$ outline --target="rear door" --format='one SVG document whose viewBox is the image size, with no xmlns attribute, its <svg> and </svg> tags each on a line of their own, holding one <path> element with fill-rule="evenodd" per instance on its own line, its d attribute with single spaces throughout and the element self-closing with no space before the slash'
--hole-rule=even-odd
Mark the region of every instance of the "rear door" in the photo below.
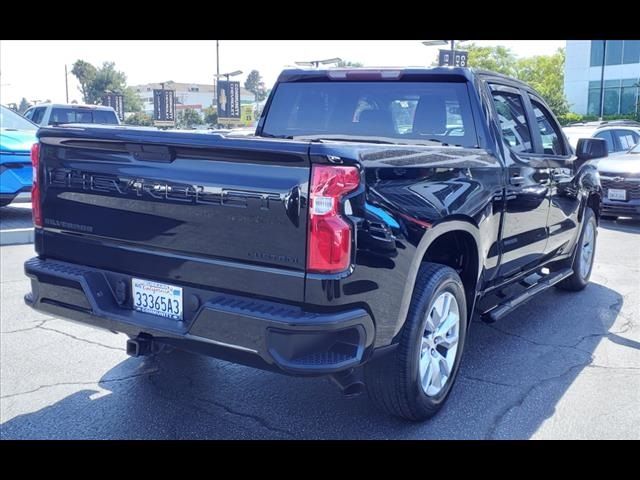
<svg viewBox="0 0 640 480">
<path fill-rule="evenodd" d="M 576 164 L 575 159 L 561 132 L 560 126 L 541 98 L 528 93 L 528 99 L 531 105 L 533 115 L 535 119 L 533 131 L 534 148 L 546 161 L 549 168 L 549 183 L 550 206 L 547 224 L 549 237 L 545 249 L 546 253 L 555 255 L 566 250 L 570 243 L 577 234 L 578 228 L 578 216 L 580 199 L 574 194 L 575 189 L 571 187 L 576 171 Z"/>
<path fill-rule="evenodd" d="M 106 140 L 99 128 L 49 130 L 57 136 L 41 135 L 43 168 L 46 175 L 43 194 L 44 244 L 41 254 L 78 263 L 166 281 L 172 280 L 302 301 L 306 248 L 307 207 L 306 202 L 310 170 L 307 143 L 260 139 L 225 139 L 212 135 L 101 129 L 112 138 Z M 274 279 L 285 277 L 284 283 Z"/>
<path fill-rule="evenodd" d="M 505 280 L 518 274 L 521 270 L 531 268 L 541 262 L 547 244 L 547 219 L 549 208 L 549 176 L 546 160 L 536 152 L 533 141 L 531 120 L 527 101 L 522 91 L 512 86 L 499 84 L 490 84 L 490 89 L 504 144 L 507 170 L 505 208 L 502 231 L 501 249 L 502 253 L 501 262 L 498 274 L 498 280 Z"/>
</svg>

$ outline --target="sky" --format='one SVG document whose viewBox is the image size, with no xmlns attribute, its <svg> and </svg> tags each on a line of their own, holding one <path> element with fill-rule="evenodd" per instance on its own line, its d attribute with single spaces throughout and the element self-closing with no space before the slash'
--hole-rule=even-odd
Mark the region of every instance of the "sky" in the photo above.
<svg viewBox="0 0 640 480">
<path fill-rule="evenodd" d="M 147 40 L 49 40 L 0 40 L 0 104 L 17 103 L 24 97 L 32 103 L 49 99 L 54 102 L 65 103 L 65 65 L 68 66 L 69 101 L 82 101 L 75 77 L 70 73 L 72 64 L 79 58 L 98 66 L 107 61 L 115 62 L 116 68 L 126 74 L 128 85 L 168 81 L 211 84 L 216 70 L 216 40 L 190 40 L 172 41 Z M 295 62 L 339 57 L 344 60 L 361 62 L 366 66 L 428 66 L 436 57 L 439 46 L 426 47 L 418 40 L 295 40 L 219 40 L 220 73 L 242 69 L 243 74 L 234 78 L 243 82 L 247 74 L 253 69 L 259 70 L 268 88 L 272 86 L 281 70 Z M 514 40 L 483 40 L 474 42 L 482 46 L 502 45 L 509 48 L 519 57 L 551 54 L 566 45 L 564 40 Z"/>
</svg>

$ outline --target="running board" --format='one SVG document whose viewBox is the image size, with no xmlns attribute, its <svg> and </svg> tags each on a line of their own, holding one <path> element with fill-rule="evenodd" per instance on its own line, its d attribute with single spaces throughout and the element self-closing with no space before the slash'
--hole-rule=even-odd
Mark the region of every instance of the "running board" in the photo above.
<svg viewBox="0 0 640 480">
<path fill-rule="evenodd" d="M 573 269 L 567 268 L 562 270 L 555 272 L 546 275 L 533 285 L 517 296 L 511 298 L 507 301 L 496 306 L 496 307 L 481 315 L 481 319 L 487 323 L 493 323 L 503 318 L 517 308 L 525 303 L 538 294 L 544 291 L 563 280 L 569 277 L 573 274 Z"/>
</svg>

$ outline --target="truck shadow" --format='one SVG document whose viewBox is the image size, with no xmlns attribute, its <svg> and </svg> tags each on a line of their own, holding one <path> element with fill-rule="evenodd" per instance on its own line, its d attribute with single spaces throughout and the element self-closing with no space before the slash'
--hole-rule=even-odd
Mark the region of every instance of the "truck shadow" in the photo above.
<svg viewBox="0 0 640 480">
<path fill-rule="evenodd" d="M 105 374 L 100 381 L 101 392 L 86 387 L 43 409 L 16 417 L 1 425 L 1 438 L 75 439 L 79 438 L 246 439 L 425 439 L 530 438 L 554 411 L 556 405 L 581 371 L 591 363 L 593 351 L 600 342 L 610 340 L 630 348 L 638 348 L 637 342 L 622 342 L 616 332 L 609 332 L 623 305 L 622 295 L 602 285 L 591 283 L 584 292 L 574 294 L 552 290 L 540 295 L 499 323 L 492 325 L 474 322 L 457 382 L 446 405 L 436 417 L 422 424 L 412 423 L 390 417 L 376 410 L 365 395 L 345 400 L 326 378 L 292 378 L 177 351 L 148 358 L 129 358 Z M 589 315 L 576 316 L 575 302 L 581 303 L 580 311 Z"/>
</svg>

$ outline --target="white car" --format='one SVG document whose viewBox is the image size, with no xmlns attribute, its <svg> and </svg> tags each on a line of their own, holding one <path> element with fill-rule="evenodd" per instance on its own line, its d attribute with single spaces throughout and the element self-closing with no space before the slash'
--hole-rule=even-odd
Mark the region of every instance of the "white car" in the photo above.
<svg viewBox="0 0 640 480">
<path fill-rule="evenodd" d="M 67 104 L 58 104 L 47 103 L 36 105 L 30 108 L 25 112 L 24 116 L 39 126 L 71 124 L 72 123 L 86 123 L 116 125 L 120 124 L 118 117 L 115 111 L 112 107 L 97 105 Z"/>
<path fill-rule="evenodd" d="M 607 143 L 609 155 L 612 155 L 625 153 L 640 142 L 640 122 L 622 120 L 579 123 L 574 123 L 562 128 L 574 151 L 580 138 L 599 138 L 604 139 Z"/>
</svg>

